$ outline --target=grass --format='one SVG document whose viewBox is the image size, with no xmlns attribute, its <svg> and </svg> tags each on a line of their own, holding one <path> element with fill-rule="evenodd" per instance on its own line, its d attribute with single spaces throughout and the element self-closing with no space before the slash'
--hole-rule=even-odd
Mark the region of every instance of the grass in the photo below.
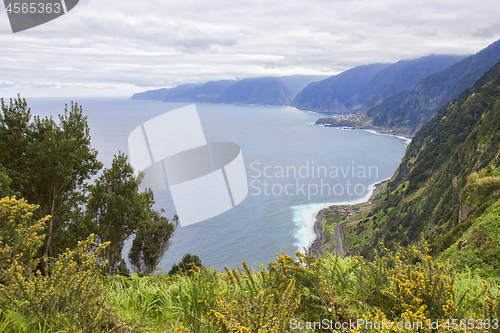
<svg viewBox="0 0 500 333">
<path fill-rule="evenodd" d="M 266 326 L 273 327 L 275 332 L 289 332 L 288 321 L 296 319 L 306 322 L 326 318 L 344 321 L 375 317 L 393 321 L 400 321 L 411 317 L 429 321 L 439 315 L 439 319 L 445 319 L 460 315 L 464 318 L 494 318 L 499 308 L 500 288 L 494 280 L 484 280 L 469 272 L 456 273 L 451 266 L 434 261 L 426 254 L 427 249 L 423 245 L 394 253 L 388 252 L 378 256 L 373 263 L 358 257 L 341 257 L 330 254 L 321 259 L 299 255 L 299 261 L 294 261 L 287 255 L 278 255 L 276 261 L 261 271 L 251 271 L 245 263 L 241 268 L 223 273 L 204 268 L 191 276 L 172 276 L 160 275 L 153 277 L 115 277 L 108 279 L 107 301 L 122 322 L 136 331 L 147 332 L 237 332 L 265 332 Z M 309 332 L 328 332 L 320 329 Z M 286 312 L 281 304 L 288 304 Z"/>
<path fill-rule="evenodd" d="M 352 256 L 341 257 L 330 253 L 322 257 L 309 256 L 296 251 L 296 260 L 286 254 L 277 254 L 275 261 L 257 271 L 250 269 L 245 261 L 239 269 L 226 268 L 224 273 L 210 268 L 194 266 L 193 270 L 171 275 L 157 272 L 151 277 L 102 275 L 105 263 L 100 255 L 108 243 L 95 245 L 93 235 L 78 243 L 76 249 L 66 251 L 49 262 L 47 275 L 36 270 L 38 260 L 35 255 L 42 240 L 36 235 L 43 222 L 23 219 L 36 207 L 14 200 L 2 200 L 0 206 L 14 228 L 9 228 L 11 245 L 0 242 L 0 332 L 41 332 L 45 333 L 82 332 L 204 332 L 290 332 L 290 321 L 307 322 L 355 322 L 359 319 L 392 322 L 417 320 L 426 323 L 436 319 L 468 318 L 493 320 L 500 317 L 500 287 L 495 279 L 483 280 L 473 270 L 461 269 L 458 274 L 448 261 L 432 259 L 426 243 L 390 251 L 380 244 L 381 252 L 376 252 L 372 261 Z M 496 233 L 500 206 L 494 205 L 483 218 L 477 221 L 494 242 L 498 241 Z M 332 329 L 321 326 L 308 332 L 331 332 Z M 444 326 L 434 332 L 447 332 Z M 374 330 L 354 330 L 354 332 L 370 332 Z M 366 216 L 365 224 L 374 218 Z M 470 242 L 484 239 L 475 237 Z M 496 252 L 492 252 L 491 257 L 496 259 Z M 474 328 L 474 332 L 486 331 Z"/>
<path fill-rule="evenodd" d="M 276 261 L 258 271 L 252 270 L 244 262 L 241 268 L 219 272 L 213 269 L 201 268 L 190 276 L 158 274 L 146 277 L 130 276 L 117 276 L 101 277 L 104 288 L 103 296 L 115 324 L 113 329 L 103 326 L 100 331 L 107 332 L 256 332 L 290 332 L 290 320 L 295 319 L 304 322 L 313 322 L 325 318 L 334 321 L 355 321 L 360 318 L 398 322 L 413 318 L 424 320 L 456 318 L 495 318 L 499 309 L 500 288 L 496 281 L 481 279 L 471 271 L 455 272 L 451 266 L 435 261 L 427 255 L 428 249 L 424 243 L 417 247 L 402 249 L 394 253 L 387 250 L 378 254 L 373 262 L 354 256 L 341 257 L 329 254 L 322 258 L 312 257 L 297 253 L 298 261 L 286 255 L 277 255 Z M 0 332 L 83 332 L 84 330 L 69 329 L 53 324 L 58 322 L 57 318 L 52 318 L 43 323 L 25 313 L 4 310 L 0 322 Z M 316 329 L 308 332 L 331 332 L 331 330 Z M 437 332 L 447 332 L 444 327 Z M 53 317 L 63 314 L 51 313 Z M 472 330 L 479 333 L 486 330 Z"/>
</svg>

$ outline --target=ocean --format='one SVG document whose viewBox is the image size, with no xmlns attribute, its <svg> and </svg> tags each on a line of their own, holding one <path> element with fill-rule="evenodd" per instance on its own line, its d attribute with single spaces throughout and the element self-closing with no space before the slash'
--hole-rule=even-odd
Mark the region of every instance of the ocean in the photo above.
<svg viewBox="0 0 500 333">
<path fill-rule="evenodd" d="M 382 135 L 362 130 L 348 130 L 318 126 L 313 124 L 321 115 L 287 107 L 214 104 L 195 104 L 207 142 L 228 142 L 237 144 L 241 149 L 248 180 L 248 195 L 239 205 L 219 215 L 195 224 L 177 228 L 171 240 L 171 244 L 159 266 L 166 272 L 187 253 L 198 255 L 204 265 L 222 270 L 224 266 L 239 267 L 244 260 L 256 268 L 258 262 L 265 265 L 275 259 L 276 253 L 285 253 L 290 255 L 308 245 L 315 239 L 312 230 L 315 214 L 322 208 L 331 204 L 360 202 L 369 198 L 374 184 L 391 177 L 397 168 L 405 152 L 409 140 L 389 135 Z M 114 155 L 120 151 L 128 154 L 128 136 L 137 127 L 154 117 L 191 104 L 133 100 L 123 98 L 29 98 L 28 103 L 34 115 L 56 116 L 64 111 L 64 105 L 74 101 L 82 106 L 91 130 L 92 146 L 99 151 L 98 157 L 106 167 L 110 166 Z M 172 217 L 176 212 L 169 189 L 154 191 L 157 209 L 164 208 L 166 217 Z M 129 239 L 124 249 L 124 259 L 132 240 Z"/>
</svg>

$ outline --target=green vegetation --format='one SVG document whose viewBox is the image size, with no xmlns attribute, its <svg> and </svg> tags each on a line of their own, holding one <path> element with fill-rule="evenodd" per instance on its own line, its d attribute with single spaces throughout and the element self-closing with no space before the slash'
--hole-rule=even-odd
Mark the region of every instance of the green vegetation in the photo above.
<svg viewBox="0 0 500 333">
<path fill-rule="evenodd" d="M 334 225 L 338 223 L 343 221 L 349 217 L 350 217 L 350 213 L 347 207 L 348 206 L 332 206 L 327 208 L 326 208 L 324 212 L 324 216 L 326 220 L 326 224 L 329 225 Z"/>
<path fill-rule="evenodd" d="M 85 238 L 79 234 L 75 234 L 73 216 L 84 202 L 82 190 L 85 181 L 96 174 L 102 165 L 97 159 L 97 152 L 90 147 L 89 127 L 80 107 L 76 104 L 72 104 L 70 109 L 66 108 L 57 123 L 52 117 L 48 118 L 32 117 L 29 109 L 25 100 L 18 98 L 6 105 L 1 99 L 0 130 L 0 165 L 11 180 L 9 185 L 10 189 L 32 204 L 40 206 L 36 213 L 39 218 L 50 216 L 46 223 L 46 235 L 42 252 L 45 258 L 50 256 L 54 257 L 60 254 L 59 250 L 75 246 L 78 240 Z"/>
<path fill-rule="evenodd" d="M 78 244 L 74 250 L 67 250 L 50 262 L 47 276 L 35 269 L 37 263 L 36 252 L 43 243 L 43 226 L 46 221 L 32 219 L 33 212 L 37 207 L 15 199 L 5 198 L 0 201 L 0 207 L 2 227 L 12 229 L 12 234 L 2 239 L 0 254 L 1 269 L 0 304 L 3 310 L 0 327 L 3 332 L 255 332 L 289 332 L 294 324 L 320 321 L 345 322 L 363 320 L 401 322 L 421 322 L 426 328 L 435 318 L 443 321 L 438 332 L 446 332 L 446 321 L 455 318 L 471 318 L 492 321 L 500 312 L 500 288 L 495 282 L 478 279 L 470 273 L 457 276 L 451 265 L 436 262 L 430 257 L 425 243 L 392 252 L 384 248 L 383 253 L 376 254 L 374 262 L 359 257 L 342 257 L 329 255 L 322 259 L 297 253 L 297 261 L 286 255 L 277 255 L 276 261 L 257 272 L 251 270 L 244 261 L 241 269 L 226 269 L 226 274 L 202 267 L 194 267 L 190 274 L 158 274 L 146 277 L 111 275 L 105 276 L 101 274 L 106 263 L 99 260 L 101 252 L 110 244 L 94 245 L 93 234 Z M 331 328 L 317 327 L 309 332 L 330 332 Z M 379 330 L 364 329 L 360 326 L 351 332 L 367 332 Z M 191 257 L 183 261 L 194 262 Z"/>
<path fill-rule="evenodd" d="M 88 186 L 89 196 L 83 218 L 86 229 L 95 234 L 102 243 L 108 242 L 111 244 L 102 252 L 107 263 L 105 268 L 108 274 L 117 271 L 126 271 L 121 254 L 125 240 L 137 232 L 139 236 L 131 253 L 134 265 L 137 270 L 143 269 L 147 274 L 151 273 L 166 249 L 169 239 L 173 232 L 174 226 L 166 219 L 161 217 L 152 208 L 154 201 L 153 194 L 150 189 L 139 193 L 138 182 L 133 173 L 133 168 L 128 164 L 126 155 L 120 154 L 114 158 L 110 169 L 105 169 L 100 177 L 93 184 Z M 161 250 L 154 254 L 153 246 Z M 146 259 L 144 255 L 151 255 Z"/>
<path fill-rule="evenodd" d="M 431 320 L 442 319 L 441 328 L 436 332 L 447 332 L 445 320 L 455 318 L 479 318 L 491 320 L 497 317 L 500 295 L 500 291 L 496 283 L 479 279 L 470 274 L 457 275 L 449 265 L 434 262 L 428 255 L 425 244 L 393 253 L 386 251 L 371 262 L 358 257 L 341 257 L 330 255 L 322 259 L 307 257 L 297 253 L 299 260 L 295 261 L 288 255 L 278 255 L 276 260 L 258 272 L 250 270 L 244 262 L 241 268 L 222 273 L 202 267 L 191 275 L 162 275 L 140 278 L 134 275 L 130 277 L 114 276 L 107 280 L 106 300 L 121 324 L 137 331 L 146 332 L 289 332 L 292 323 L 309 322 L 313 323 L 323 319 L 341 322 L 355 321 L 359 319 L 394 322 L 421 321 L 426 328 Z M 331 332 L 331 329 L 320 329 L 304 330 L 311 332 Z M 376 330 L 358 329 L 350 332 L 380 332 Z"/>
<path fill-rule="evenodd" d="M 45 237 L 44 226 L 50 217 L 38 220 L 32 218 L 38 206 L 28 204 L 23 200 L 6 197 L 0 200 L 0 224 L 2 232 L 0 243 L 0 303 L 3 315 L 0 325 L 1 331 L 14 332 L 54 331 L 77 332 L 94 332 L 100 330 L 106 323 L 111 324 L 109 312 L 105 304 L 103 280 L 100 273 L 103 262 L 99 263 L 99 254 L 108 245 L 107 243 L 94 246 L 94 236 L 90 235 L 85 241 L 79 242 L 73 250 L 67 250 L 56 258 L 49 258 L 45 274 L 36 268 L 41 260 L 36 254 L 43 246 Z"/>
<path fill-rule="evenodd" d="M 120 254 L 125 239 L 135 233 L 139 234 L 131 252 L 135 270 L 144 274 L 150 274 L 163 255 L 177 222 L 177 216 L 171 222 L 152 209 L 154 201 L 151 191 L 140 192 L 132 168 L 123 154 L 116 155 L 110 169 L 105 169 L 92 185 L 89 180 L 103 167 L 97 159 L 97 151 L 91 148 L 89 128 L 81 107 L 75 104 L 65 110 L 57 122 L 51 117 L 32 117 L 26 101 L 18 97 L 7 104 L 1 99 L 0 128 L 0 283 L 1 329 L 9 331 L 81 331 L 90 332 L 111 330 L 116 324 L 104 297 L 103 274 L 128 273 Z"/>
<path fill-rule="evenodd" d="M 391 248 L 409 245 L 423 237 L 430 242 L 434 255 L 440 254 L 458 240 L 470 227 L 476 218 L 486 211 L 487 207 L 499 199 L 492 176 L 483 179 L 467 187 L 468 176 L 487 168 L 491 172 L 500 166 L 498 141 L 500 143 L 500 76 L 500 64 L 497 64 L 471 88 L 466 90 L 455 100 L 440 110 L 438 114 L 417 133 L 409 146 L 400 166 L 386 188 L 377 198 L 372 215 L 379 227 L 367 234 L 367 241 L 354 247 L 352 250 L 368 257 L 381 240 Z M 471 211 L 468 218 L 461 217 L 465 208 Z M 488 195 L 469 197 L 471 192 L 485 193 Z"/>
<path fill-rule="evenodd" d="M 13 191 L 10 189 L 10 185 L 12 181 L 4 171 L 0 171 L 0 198 L 7 197 L 5 196 L 13 195 Z"/>
<path fill-rule="evenodd" d="M 72 103 L 70 108 L 66 107 L 58 122 L 51 117 L 41 118 L 32 116 L 26 101 L 18 97 L 7 104 L 1 99 L 0 130 L 0 191 L 2 195 L 16 195 L 39 207 L 34 213 L 47 224 L 44 230 L 44 244 L 37 255 L 40 259 L 39 266 L 44 276 L 51 257 L 55 258 L 68 248 L 75 248 L 78 242 L 94 233 L 97 237 L 96 241 L 101 244 L 110 242 L 102 254 L 107 263 L 104 269 L 109 273 L 116 271 L 127 273 L 121 253 L 125 239 L 137 232 L 140 236 L 137 240 L 133 252 L 135 267 L 150 273 L 167 248 L 169 239 L 177 222 L 177 217 L 172 222 L 161 216 L 151 208 L 155 201 L 151 191 L 139 192 L 138 181 L 134 176 L 132 167 L 128 164 L 126 155 L 120 154 L 114 157 L 111 168 L 102 170 L 102 175 L 91 184 L 89 179 L 101 170 L 102 164 L 97 159 L 97 151 L 91 148 L 89 128 L 81 106 Z M 156 250 L 151 250 L 151 242 L 155 242 Z"/>
<path fill-rule="evenodd" d="M 169 245 L 169 241 L 178 223 L 178 218 L 175 214 L 172 222 L 158 213 L 160 212 L 155 212 L 151 220 L 146 220 L 147 224 L 139 228 L 136 234 L 128 256 L 133 269 L 137 273 L 141 273 L 147 275 L 151 274 L 155 269 L 161 260 Z"/>
<path fill-rule="evenodd" d="M 498 273 L 500 269 L 500 236 L 498 231 L 500 230 L 500 184 L 499 169 L 496 169 L 491 172 L 485 169 L 478 173 L 472 173 L 468 178 L 467 185 L 462 192 L 461 202 L 464 202 L 461 209 L 463 212 L 464 223 L 472 224 L 469 228 L 457 242 L 444 251 L 441 258 L 456 263 L 457 267 L 462 270 L 471 270 L 478 275 L 486 277 L 500 279 Z"/>
<path fill-rule="evenodd" d="M 189 254 L 167 274 L 156 268 L 167 248 L 179 218 L 168 219 L 152 209 L 154 199 L 151 191 L 139 191 L 137 179 L 124 154 L 116 155 L 110 168 L 105 170 L 91 183 L 89 179 L 102 169 L 90 144 L 89 130 L 81 108 L 75 104 L 60 117 L 57 123 L 50 118 L 32 118 L 26 102 L 19 97 L 8 105 L 3 103 L 0 118 L 0 332 L 333 332 L 337 323 L 350 323 L 348 332 L 482 332 L 499 331 L 500 307 L 500 235 L 500 67 L 498 63 L 473 86 L 444 108 L 415 136 L 397 172 L 372 203 L 323 211 L 326 231 L 349 216 L 351 208 L 356 212 L 347 229 L 349 249 L 364 255 L 341 257 L 326 253 L 319 257 L 296 253 L 297 260 L 286 254 L 278 254 L 275 261 L 255 272 L 243 261 L 241 268 L 220 272 L 202 265 L 198 256 Z M 125 239 L 136 234 L 129 257 L 136 274 L 130 275 L 121 254 Z"/>
<path fill-rule="evenodd" d="M 174 264 L 168 273 L 168 275 L 172 275 L 181 274 L 191 275 L 198 270 L 203 267 L 201 260 L 197 255 L 186 254 L 182 259 L 180 263 L 176 264 Z"/>
</svg>

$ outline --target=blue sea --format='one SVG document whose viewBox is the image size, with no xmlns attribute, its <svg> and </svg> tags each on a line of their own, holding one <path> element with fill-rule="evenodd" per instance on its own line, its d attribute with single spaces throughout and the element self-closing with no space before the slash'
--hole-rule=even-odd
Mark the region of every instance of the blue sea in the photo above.
<svg viewBox="0 0 500 333">
<path fill-rule="evenodd" d="M 166 272 L 187 253 L 199 255 L 203 264 L 219 269 L 239 267 L 244 260 L 255 267 L 257 263 L 266 264 L 274 260 L 276 253 L 285 253 L 290 255 L 308 245 L 315 239 L 312 230 L 315 216 L 320 209 L 331 204 L 361 202 L 369 198 L 374 184 L 391 177 L 399 165 L 408 143 L 407 139 L 360 130 L 347 130 L 318 126 L 313 124 L 321 115 L 286 107 L 210 104 L 195 104 L 207 142 L 231 142 L 240 146 L 248 178 L 248 195 L 239 205 L 224 213 L 204 221 L 176 229 L 169 248 L 159 266 Z M 190 104 L 132 100 L 124 98 L 32 98 L 27 101 L 33 114 L 44 116 L 56 116 L 64 111 L 64 105 L 74 101 L 82 106 L 91 130 L 92 146 L 99 151 L 98 158 L 109 168 L 114 155 L 120 151 L 128 154 L 128 136 L 136 127 L 157 116 Z M 166 217 L 172 217 L 176 212 L 168 189 L 154 191 L 157 209 L 164 208 Z M 128 250 L 132 239 L 128 239 L 124 252 Z"/>
</svg>

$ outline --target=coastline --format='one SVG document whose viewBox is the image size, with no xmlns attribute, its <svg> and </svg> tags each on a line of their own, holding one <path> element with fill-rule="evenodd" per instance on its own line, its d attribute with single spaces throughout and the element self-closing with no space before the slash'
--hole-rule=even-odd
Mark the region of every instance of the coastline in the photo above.
<svg viewBox="0 0 500 333">
<path fill-rule="evenodd" d="M 412 137 L 407 136 L 400 133 L 387 133 L 375 130 L 376 129 L 361 129 L 363 130 L 374 134 L 381 135 L 386 135 L 395 137 L 406 141 L 408 145 L 412 140 Z"/>
<path fill-rule="evenodd" d="M 385 132 L 381 129 L 371 128 L 372 127 L 368 128 L 363 127 L 363 128 L 344 126 L 328 126 L 324 124 L 318 124 L 317 122 L 313 124 L 316 125 L 321 125 L 319 126 L 334 128 L 344 130 L 361 130 L 369 132 L 374 134 L 381 135 L 385 135 L 395 137 L 406 141 L 408 145 L 412 140 L 412 137 L 409 136 L 398 132 L 397 133 Z"/>
<path fill-rule="evenodd" d="M 326 208 L 331 207 L 329 206 L 320 210 L 316 215 L 313 230 L 315 237 L 314 241 L 307 247 L 307 253 L 310 255 L 314 255 L 318 256 L 320 250 L 322 238 L 322 232 L 323 226 L 322 219 L 323 221 L 324 212 Z M 367 200 L 352 204 L 360 204 L 365 203 L 370 201 L 381 191 L 381 187 L 391 179 L 386 179 L 372 185 L 373 189 L 371 195 Z M 346 205 L 344 204 L 336 204 L 339 205 Z M 335 205 L 330 206 L 336 206 Z"/>
</svg>

